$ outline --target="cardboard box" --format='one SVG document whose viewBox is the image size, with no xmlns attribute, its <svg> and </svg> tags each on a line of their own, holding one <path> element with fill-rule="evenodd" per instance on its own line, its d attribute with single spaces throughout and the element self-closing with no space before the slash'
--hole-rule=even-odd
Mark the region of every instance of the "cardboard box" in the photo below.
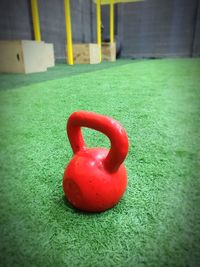
<svg viewBox="0 0 200 267">
<path fill-rule="evenodd" d="M 107 61 L 116 61 L 116 43 L 102 43 L 102 60 Z"/>
<path fill-rule="evenodd" d="M 45 56 L 46 64 L 47 68 L 50 67 L 56 66 L 55 65 L 54 50 L 53 44 L 49 43 L 44 43 L 46 51 L 44 54 Z"/>
<path fill-rule="evenodd" d="M 18 40 L 14 41 L 10 40 L 11 41 L 0 41 L 0 72 L 11 73 L 26 73 L 43 72 L 47 70 L 47 67 L 54 65 L 54 60 L 53 45 L 49 44 L 45 44 L 42 40 L 41 42 L 28 40 Z"/>
<path fill-rule="evenodd" d="M 98 44 L 90 43 L 86 44 L 73 44 L 73 53 L 74 63 L 77 64 L 96 64 L 100 63 L 100 48 Z"/>
</svg>

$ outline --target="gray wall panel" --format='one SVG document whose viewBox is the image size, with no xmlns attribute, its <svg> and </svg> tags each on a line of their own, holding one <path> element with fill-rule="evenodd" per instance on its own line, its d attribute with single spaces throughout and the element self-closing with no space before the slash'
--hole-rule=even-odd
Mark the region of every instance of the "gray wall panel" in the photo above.
<svg viewBox="0 0 200 267">
<path fill-rule="evenodd" d="M 199 58 L 200 54 L 200 0 L 198 3 L 198 10 L 196 16 L 196 20 L 195 31 L 194 35 L 193 48 L 193 56 L 196 57 L 198 56 Z"/>
<path fill-rule="evenodd" d="M 30 17 L 30 10 L 28 1 L 20 0 L 0 0 L 0 38 L 1 40 L 6 39 L 11 39 L 9 40 L 18 39 L 31 39 L 33 35 L 32 34 L 32 23 Z"/>
<path fill-rule="evenodd" d="M 56 58 L 64 58 L 65 52 L 66 35 L 65 26 L 64 13 L 64 9 L 63 0 L 56 0 L 56 5 L 54 0 L 50 0 L 46 1 L 42 0 L 38 0 L 39 14 L 40 18 L 41 34 L 42 40 L 46 42 L 53 43 L 54 45 L 54 50 Z"/>
<path fill-rule="evenodd" d="M 162 0 L 148 0 L 148 1 L 137 3 L 120 4 L 118 8 L 118 33 L 123 45 L 122 55 L 125 57 L 152 57 L 175 56 L 190 56 L 192 53 L 192 48 L 194 33 L 194 21 L 197 5 L 197 0 L 170 0 L 166 1 Z"/>
<path fill-rule="evenodd" d="M 103 5 L 101 9 L 102 13 L 102 23 L 104 27 L 103 32 L 103 38 L 108 38 L 110 35 L 110 23 L 109 19 L 110 13 L 110 9 L 109 5 Z M 117 25 L 117 20 L 118 12 L 117 14 L 118 5 L 115 5 L 114 8 L 114 32 L 116 36 L 118 28 Z"/>
</svg>

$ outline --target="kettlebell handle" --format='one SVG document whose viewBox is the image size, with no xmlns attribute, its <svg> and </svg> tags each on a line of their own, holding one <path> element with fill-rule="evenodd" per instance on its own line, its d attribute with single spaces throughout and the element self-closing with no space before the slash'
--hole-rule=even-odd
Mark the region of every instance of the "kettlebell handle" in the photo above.
<svg viewBox="0 0 200 267">
<path fill-rule="evenodd" d="M 67 125 L 67 132 L 68 136 L 73 152 L 76 153 L 82 150 L 86 150 L 86 146 L 81 131 L 81 127 L 85 127 L 93 129 L 99 131 L 107 136 L 110 140 L 111 146 L 108 154 L 103 163 L 105 168 L 110 172 L 115 172 L 120 166 L 126 157 L 128 150 L 128 138 L 126 133 L 123 127 L 115 120 L 109 117 L 91 112 L 83 111 L 79 111 L 72 113 L 68 120 Z"/>
</svg>

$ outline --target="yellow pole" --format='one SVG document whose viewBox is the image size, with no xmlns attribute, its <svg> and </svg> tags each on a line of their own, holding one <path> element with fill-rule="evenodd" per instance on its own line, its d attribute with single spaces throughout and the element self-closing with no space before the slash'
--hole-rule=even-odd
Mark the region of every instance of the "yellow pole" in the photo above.
<svg viewBox="0 0 200 267">
<path fill-rule="evenodd" d="M 114 1 L 112 0 L 110 0 L 110 43 L 113 43 L 114 41 Z"/>
<path fill-rule="evenodd" d="M 68 63 L 69 65 L 73 65 L 73 53 L 72 38 L 71 23 L 70 6 L 70 0 L 64 0 L 65 12 L 66 31 L 67 41 L 67 53 Z"/>
<path fill-rule="evenodd" d="M 97 44 L 99 45 L 100 49 L 100 62 L 101 60 L 101 0 L 97 0 L 97 4 L 96 2 L 97 8 Z"/>
<path fill-rule="evenodd" d="M 31 0 L 31 4 L 32 16 L 33 23 L 34 35 L 36 41 L 41 41 L 40 25 L 39 21 L 38 6 L 37 0 Z"/>
</svg>

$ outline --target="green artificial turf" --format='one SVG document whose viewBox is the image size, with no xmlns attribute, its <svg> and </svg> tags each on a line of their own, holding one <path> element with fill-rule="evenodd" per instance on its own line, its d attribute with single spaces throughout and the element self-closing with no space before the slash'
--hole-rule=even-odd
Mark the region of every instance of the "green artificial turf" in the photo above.
<svg viewBox="0 0 200 267">
<path fill-rule="evenodd" d="M 200 131 L 200 59 L 162 59 L 164 60 L 122 61 L 94 66 L 75 66 L 59 65 L 45 73 L 27 75 L 0 75 L 0 148 L 0 266 L 49 266 L 90 267 L 169 266 L 199 266 L 200 262 Z M 129 153 L 125 162 L 128 172 L 129 183 L 126 193 L 120 203 L 112 209 L 99 214 L 86 214 L 75 210 L 64 200 L 62 188 L 63 171 L 73 154 L 66 136 L 66 120 L 72 112 L 80 109 L 93 111 L 114 117 L 124 126 L 128 133 L 130 145 Z M 94 130 L 82 129 L 88 146 L 99 146 L 110 147 L 107 138 Z"/>
</svg>

